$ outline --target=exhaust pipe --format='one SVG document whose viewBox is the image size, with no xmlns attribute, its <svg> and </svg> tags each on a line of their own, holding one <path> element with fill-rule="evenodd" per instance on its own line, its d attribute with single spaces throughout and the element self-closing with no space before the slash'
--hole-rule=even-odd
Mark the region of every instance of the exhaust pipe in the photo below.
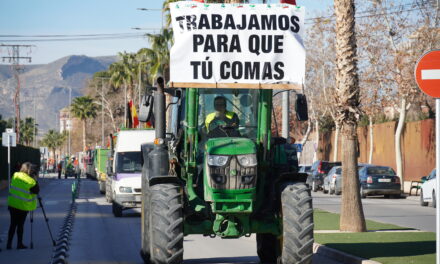
<svg viewBox="0 0 440 264">
<path fill-rule="evenodd" d="M 154 95 L 154 102 L 155 124 L 155 128 L 156 140 L 158 140 L 162 143 L 165 139 L 166 128 L 165 111 L 166 113 L 165 103 L 164 84 L 164 80 L 162 77 L 158 77 L 156 81 L 157 83 L 157 88 Z"/>
</svg>

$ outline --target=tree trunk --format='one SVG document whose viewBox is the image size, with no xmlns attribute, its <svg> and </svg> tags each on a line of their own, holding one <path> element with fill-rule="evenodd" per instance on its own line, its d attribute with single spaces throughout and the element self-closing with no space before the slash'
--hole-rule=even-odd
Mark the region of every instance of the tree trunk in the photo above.
<svg viewBox="0 0 440 264">
<path fill-rule="evenodd" d="M 338 147 L 339 137 L 340 129 L 340 125 L 336 124 L 335 135 L 334 144 L 334 148 L 333 161 L 337 161 L 338 159 Z"/>
<path fill-rule="evenodd" d="M 304 151 L 304 147 L 307 142 L 309 136 L 311 132 L 312 124 L 310 120 L 310 118 L 307 123 L 308 126 L 305 134 L 302 139 L 300 143 L 301 143 L 303 147 L 303 151 Z M 298 152 L 298 160 L 300 164 L 301 162 L 301 156 L 302 152 Z"/>
<path fill-rule="evenodd" d="M 340 231 L 361 232 L 366 232 L 366 225 L 359 190 L 359 183 L 357 166 L 358 150 L 357 124 L 360 115 L 359 104 L 359 80 L 357 72 L 356 38 L 355 33 L 355 9 L 354 0 L 335 0 L 334 3 L 336 19 L 336 66 L 337 70 L 336 75 L 336 119 L 342 127 L 343 141 L 343 154 L 342 161 L 343 167 L 342 174 L 343 178 L 342 195 L 340 226 Z"/>
<path fill-rule="evenodd" d="M 395 145 L 396 163 L 397 175 L 399 176 L 401 183 L 402 190 L 404 186 L 403 181 L 404 180 L 403 175 L 404 171 L 403 170 L 402 158 L 401 145 L 401 136 L 405 122 L 406 116 L 406 98 L 403 98 L 401 101 L 400 111 L 398 125 L 395 134 Z"/>
<path fill-rule="evenodd" d="M 371 164 L 372 164 L 373 150 L 374 146 L 374 142 L 373 125 L 372 117 L 370 114 L 369 119 L 369 126 L 370 144 L 369 154 L 368 163 Z"/>
<path fill-rule="evenodd" d="M 366 232 L 366 225 L 359 189 L 359 181 L 357 165 L 357 147 L 358 141 L 356 127 L 355 123 L 352 125 L 346 124 L 343 129 L 343 140 L 342 163 L 343 164 L 342 171 L 343 180 L 342 189 L 341 214 L 340 221 L 340 231 L 359 232 Z"/>
<path fill-rule="evenodd" d="M 83 124 L 83 151 L 86 151 L 86 120 L 82 120 Z"/>
<path fill-rule="evenodd" d="M 317 119 L 316 118 L 315 123 L 316 136 L 315 143 L 316 141 L 314 148 L 315 146 L 314 150 L 315 150 L 313 158 L 313 162 L 317 161 L 318 159 L 319 143 L 319 139 L 320 135 L 319 130 L 319 120 Z"/>
</svg>

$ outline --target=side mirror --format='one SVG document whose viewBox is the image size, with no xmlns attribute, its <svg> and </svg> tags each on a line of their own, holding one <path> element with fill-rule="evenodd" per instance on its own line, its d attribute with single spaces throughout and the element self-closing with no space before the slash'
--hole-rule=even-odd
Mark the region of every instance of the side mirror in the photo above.
<svg viewBox="0 0 440 264">
<path fill-rule="evenodd" d="M 307 100 L 305 95 L 301 94 L 297 94 L 295 109 L 297 115 L 297 119 L 300 121 L 306 121 L 309 119 L 308 116 Z"/>
<path fill-rule="evenodd" d="M 421 181 L 424 182 L 427 180 L 427 176 L 423 176 L 422 178 L 421 176 Z"/>
<path fill-rule="evenodd" d="M 153 110 L 154 101 L 154 97 L 151 95 L 144 95 L 141 100 L 141 104 L 140 106 L 138 119 L 142 122 L 147 122 L 150 120 Z"/>
</svg>

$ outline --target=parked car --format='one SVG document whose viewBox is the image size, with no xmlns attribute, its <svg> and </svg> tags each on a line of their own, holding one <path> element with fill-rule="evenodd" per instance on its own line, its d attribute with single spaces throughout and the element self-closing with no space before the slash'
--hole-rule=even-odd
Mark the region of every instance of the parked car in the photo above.
<svg viewBox="0 0 440 264">
<path fill-rule="evenodd" d="M 360 190 L 360 194 L 362 198 L 366 198 L 369 195 L 383 195 L 387 198 L 391 197 L 398 198 L 401 196 L 401 186 L 400 179 L 395 172 L 391 167 L 383 166 L 370 165 L 366 166 L 359 170 Z"/>
<path fill-rule="evenodd" d="M 431 173 L 427 176 L 426 177 L 422 177 L 422 181 L 424 181 L 425 182 L 421 185 L 420 202 L 421 206 L 427 206 L 429 202 L 431 202 L 431 206 L 435 208 L 436 206 L 436 169 L 434 168 Z"/>
<path fill-rule="evenodd" d="M 323 188 L 323 192 L 326 193 L 334 194 L 339 195 L 342 193 L 342 166 L 336 166 L 332 168 L 324 179 Z M 358 166 L 358 170 L 362 169 L 364 167 L 369 165 L 370 164 L 359 163 Z"/>
<path fill-rule="evenodd" d="M 311 190 L 315 192 L 322 188 L 324 178 L 331 169 L 335 166 L 341 166 L 341 162 L 318 161 L 317 161 L 313 163 L 311 170 L 308 174 L 307 182 L 306 183 L 310 186 Z"/>
</svg>

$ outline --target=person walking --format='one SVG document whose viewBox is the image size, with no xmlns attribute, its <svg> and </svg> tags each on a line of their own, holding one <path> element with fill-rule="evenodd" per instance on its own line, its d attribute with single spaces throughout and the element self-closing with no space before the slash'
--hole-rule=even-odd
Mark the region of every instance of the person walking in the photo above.
<svg viewBox="0 0 440 264">
<path fill-rule="evenodd" d="M 39 192 L 39 186 L 37 181 L 38 173 L 37 166 L 28 162 L 23 163 L 19 172 L 15 172 L 11 180 L 11 185 L 9 190 L 8 203 L 8 209 L 10 213 L 10 225 L 8 233 L 7 249 L 12 249 L 12 243 L 15 232 L 17 231 L 17 249 L 24 249 L 28 248 L 23 243 L 23 233 L 24 225 L 28 212 L 36 209 L 37 205 L 37 195 Z"/>
<path fill-rule="evenodd" d="M 61 161 L 60 161 L 57 166 L 58 178 L 59 179 L 61 179 L 62 170 L 62 166 Z"/>
</svg>

